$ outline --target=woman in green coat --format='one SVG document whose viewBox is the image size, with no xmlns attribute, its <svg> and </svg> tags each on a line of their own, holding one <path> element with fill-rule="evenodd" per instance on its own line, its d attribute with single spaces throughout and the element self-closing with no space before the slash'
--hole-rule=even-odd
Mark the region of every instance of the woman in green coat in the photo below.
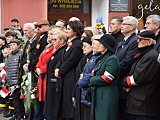
<svg viewBox="0 0 160 120">
<path fill-rule="evenodd" d="M 118 82 L 119 70 L 119 62 L 116 56 L 114 55 L 115 49 L 114 49 L 116 44 L 115 40 L 111 35 L 107 34 L 105 34 L 98 40 L 100 44 L 99 45 L 99 50 L 101 53 L 102 54 L 97 61 L 96 65 L 93 72 L 92 71 L 93 76 L 90 80 L 90 83 L 92 87 L 92 103 L 91 108 L 92 112 L 93 120 L 118 120 L 118 99 L 119 99 L 117 86 Z"/>
</svg>

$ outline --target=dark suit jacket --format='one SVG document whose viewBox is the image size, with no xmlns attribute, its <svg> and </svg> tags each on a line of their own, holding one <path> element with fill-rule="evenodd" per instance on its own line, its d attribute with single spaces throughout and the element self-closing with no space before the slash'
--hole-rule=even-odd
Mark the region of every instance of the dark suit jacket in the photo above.
<svg viewBox="0 0 160 120">
<path fill-rule="evenodd" d="M 156 43 L 154 47 L 160 54 L 160 30 L 158 34 L 156 37 Z"/>
<path fill-rule="evenodd" d="M 30 52 L 29 50 L 30 54 L 30 62 L 28 68 L 30 71 L 34 71 L 34 69 L 38 61 L 38 59 L 40 55 L 44 49 L 47 44 L 48 44 L 47 41 L 47 32 L 45 32 L 43 37 L 39 40 L 34 40 L 31 45 Z"/>
<path fill-rule="evenodd" d="M 138 52 L 138 48 L 137 37 L 135 33 L 133 33 L 123 44 L 121 40 L 121 42 L 119 42 L 116 52 L 116 56 L 118 57 L 120 63 L 120 67 L 119 82 L 119 94 L 121 99 L 126 98 L 126 95 L 124 90 L 123 92 L 122 82 L 124 78 L 125 77 L 127 76 L 133 63 L 134 57 L 134 55 Z"/>
</svg>

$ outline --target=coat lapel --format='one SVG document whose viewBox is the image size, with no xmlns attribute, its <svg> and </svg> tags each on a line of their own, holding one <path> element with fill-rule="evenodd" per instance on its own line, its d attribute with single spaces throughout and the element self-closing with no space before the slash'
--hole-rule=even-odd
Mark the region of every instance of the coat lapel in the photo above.
<svg viewBox="0 0 160 120">
<path fill-rule="evenodd" d="M 105 60 L 109 57 L 110 53 L 108 53 L 98 62 L 97 63 L 94 69 L 94 73 L 95 72 L 100 69 L 102 65 L 104 65 Z"/>
</svg>

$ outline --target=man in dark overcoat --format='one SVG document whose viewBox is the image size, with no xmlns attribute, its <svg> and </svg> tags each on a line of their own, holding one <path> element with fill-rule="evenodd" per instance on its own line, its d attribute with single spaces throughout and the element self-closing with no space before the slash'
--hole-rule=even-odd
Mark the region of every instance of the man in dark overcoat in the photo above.
<svg viewBox="0 0 160 120">
<path fill-rule="evenodd" d="M 29 51 L 29 60 L 28 60 L 29 62 L 23 65 L 23 68 L 25 72 L 27 72 L 31 71 L 34 79 L 32 79 L 32 85 L 35 87 L 37 84 L 37 79 L 38 79 L 35 73 L 35 67 L 38 61 L 39 56 L 42 52 L 47 44 L 48 44 L 47 41 L 47 32 L 49 29 L 49 22 L 46 20 L 40 20 L 35 24 L 36 32 L 36 37 L 34 41 L 32 41 L 31 45 L 30 43 L 30 47 L 28 53 Z M 40 108 L 43 108 L 43 103 L 38 101 L 37 99 L 36 106 L 36 113 L 35 118 L 38 119 L 44 119 L 43 113 L 43 109 Z"/>
<path fill-rule="evenodd" d="M 120 120 L 126 120 L 126 115 L 125 110 L 127 94 L 123 89 L 122 84 L 123 79 L 127 76 L 129 72 L 134 59 L 134 55 L 135 55 L 138 49 L 137 38 L 136 33 L 135 35 L 135 31 L 137 28 L 138 22 L 136 18 L 132 16 L 127 16 L 123 18 L 123 21 L 121 27 L 121 31 L 124 36 L 124 39 L 120 42 L 119 43 L 117 48 L 116 55 L 118 57 L 120 64 L 120 73 L 118 83 L 119 83 L 118 87 L 120 100 L 119 98 L 119 114 Z"/>
</svg>

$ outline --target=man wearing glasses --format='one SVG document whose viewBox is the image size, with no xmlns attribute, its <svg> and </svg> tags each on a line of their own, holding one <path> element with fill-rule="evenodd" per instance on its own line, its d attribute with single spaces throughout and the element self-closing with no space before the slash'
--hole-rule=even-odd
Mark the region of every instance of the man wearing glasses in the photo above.
<svg viewBox="0 0 160 120">
<path fill-rule="evenodd" d="M 159 94 L 159 88 L 160 84 L 159 79 L 160 81 L 159 73 L 160 65 L 157 60 L 158 56 L 158 52 L 154 49 L 153 50 L 155 42 L 156 43 L 155 39 L 155 35 L 153 31 L 145 30 L 147 31 L 140 32 L 138 35 L 138 41 L 137 39 L 138 45 L 138 52 L 134 57 L 134 62 L 129 73 L 123 82 L 123 85 L 127 91 L 129 95 L 128 94 L 126 105 L 126 111 L 128 114 L 128 119 L 126 120 L 159 120 L 157 116 L 158 116 L 159 112 L 159 103 L 160 99 Z"/>
<path fill-rule="evenodd" d="M 138 25 L 138 22 L 136 18 L 132 16 L 125 16 L 127 17 L 123 17 L 123 21 L 121 25 L 121 32 L 124 36 L 124 38 L 120 43 L 119 41 L 116 53 L 117 58 L 118 57 L 120 64 L 120 71 L 118 87 L 119 95 L 119 116 L 120 120 L 126 120 L 127 113 L 126 115 L 125 111 L 126 101 L 127 97 L 127 93 L 123 90 L 122 83 L 123 79 L 127 76 L 129 72 L 134 59 L 134 55 L 136 54 L 138 50 L 137 37 L 135 33 L 136 30 Z"/>
<path fill-rule="evenodd" d="M 154 47 L 160 54 L 160 16 L 156 14 L 153 15 L 149 15 L 146 19 L 146 21 L 145 26 L 146 30 L 150 30 L 154 32 L 156 36 L 156 43 Z"/>
</svg>

